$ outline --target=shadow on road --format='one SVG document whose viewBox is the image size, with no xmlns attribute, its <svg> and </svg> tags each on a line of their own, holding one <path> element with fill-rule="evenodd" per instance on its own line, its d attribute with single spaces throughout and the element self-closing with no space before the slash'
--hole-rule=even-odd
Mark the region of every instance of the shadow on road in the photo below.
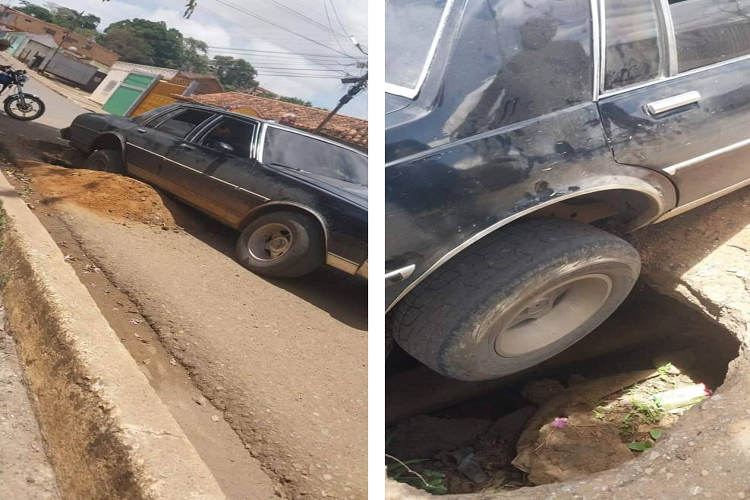
<svg viewBox="0 0 750 500">
<path fill-rule="evenodd" d="M 291 293 L 325 311 L 333 318 L 361 331 L 367 331 L 367 282 L 332 268 L 325 266 L 302 278 L 288 280 L 263 278 L 268 282 Z M 81 166 L 85 155 L 66 145 L 55 128 L 32 122 L 20 123 L 0 114 L 0 152 L 10 163 L 20 160 L 31 160 L 63 166 Z M 163 203 L 178 225 L 191 235 L 217 251 L 234 260 L 237 232 L 222 225 L 169 195 L 155 188 Z M 64 197 L 57 196 L 45 198 L 44 205 L 65 201 Z M 96 189 L 96 183 L 91 183 L 90 188 Z"/>
<path fill-rule="evenodd" d="M 352 276 L 328 266 L 324 266 L 309 274 L 297 279 L 286 279 L 262 278 L 273 285 L 289 292 L 325 311 L 334 318 L 358 330 L 367 331 L 367 281 Z M 235 247 L 238 236 L 237 232 L 220 224 L 197 210 L 173 198 L 169 195 L 158 191 L 165 206 L 171 213 L 176 223 L 189 234 L 221 253 L 234 260 L 235 256 Z M 247 273 L 251 272 L 243 269 Z"/>
</svg>

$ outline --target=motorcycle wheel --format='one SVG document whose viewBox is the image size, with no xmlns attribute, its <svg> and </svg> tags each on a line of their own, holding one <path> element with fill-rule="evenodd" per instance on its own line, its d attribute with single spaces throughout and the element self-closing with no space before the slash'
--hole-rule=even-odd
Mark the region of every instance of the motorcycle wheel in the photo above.
<svg viewBox="0 0 750 500">
<path fill-rule="evenodd" d="M 8 98 L 4 104 L 4 110 L 6 114 L 12 118 L 23 121 L 29 121 L 37 119 L 43 115 L 46 109 L 45 104 L 38 98 L 29 94 L 24 94 L 24 102 L 22 102 L 20 96 L 16 94 Z"/>
</svg>

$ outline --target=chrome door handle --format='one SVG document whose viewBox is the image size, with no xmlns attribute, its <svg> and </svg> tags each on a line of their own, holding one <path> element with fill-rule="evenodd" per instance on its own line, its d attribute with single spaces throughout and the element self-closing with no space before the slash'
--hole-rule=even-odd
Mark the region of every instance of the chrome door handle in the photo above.
<svg viewBox="0 0 750 500">
<path fill-rule="evenodd" d="M 646 109 L 650 115 L 655 115 L 659 114 L 700 101 L 701 97 L 700 93 L 696 91 L 692 91 L 646 104 Z"/>
<path fill-rule="evenodd" d="M 187 150 L 194 150 L 195 148 L 195 146 L 186 143 L 182 143 L 178 146 L 181 148 Z"/>
<path fill-rule="evenodd" d="M 137 132 L 142 134 L 147 132 L 146 131 L 146 130 L 142 128 L 140 128 L 136 129 Z"/>
</svg>

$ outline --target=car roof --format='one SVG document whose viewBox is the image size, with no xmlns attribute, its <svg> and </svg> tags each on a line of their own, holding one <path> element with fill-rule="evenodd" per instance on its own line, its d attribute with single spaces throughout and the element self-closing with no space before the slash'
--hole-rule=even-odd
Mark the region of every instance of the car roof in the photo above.
<svg viewBox="0 0 750 500">
<path fill-rule="evenodd" d="M 217 106 L 194 103 L 180 103 L 180 107 L 188 107 L 208 110 L 237 119 L 248 121 L 253 121 L 267 124 L 272 127 L 300 135 L 306 136 L 326 142 L 327 142 L 367 157 L 368 155 L 362 151 L 332 139 L 328 137 L 312 133 L 301 129 L 280 124 L 276 121 L 247 116 L 227 110 L 221 107 Z"/>
</svg>

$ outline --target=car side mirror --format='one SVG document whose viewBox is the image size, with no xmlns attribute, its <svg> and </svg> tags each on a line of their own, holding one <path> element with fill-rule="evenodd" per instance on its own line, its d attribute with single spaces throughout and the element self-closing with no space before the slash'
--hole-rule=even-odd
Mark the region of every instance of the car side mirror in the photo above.
<svg viewBox="0 0 750 500">
<path fill-rule="evenodd" d="M 227 143 L 223 142 L 217 142 L 213 144 L 214 148 L 222 152 L 229 153 L 234 153 L 235 149 L 233 146 Z"/>
</svg>

